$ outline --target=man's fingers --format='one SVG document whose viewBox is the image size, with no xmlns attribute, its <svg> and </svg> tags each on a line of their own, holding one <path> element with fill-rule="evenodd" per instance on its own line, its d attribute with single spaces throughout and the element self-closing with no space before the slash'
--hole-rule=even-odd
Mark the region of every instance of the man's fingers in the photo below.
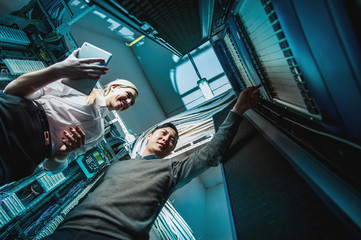
<svg viewBox="0 0 361 240">
<path fill-rule="evenodd" d="M 248 92 L 259 91 L 259 89 L 261 86 L 261 84 L 260 84 L 256 86 L 252 86 L 248 87 L 245 89 L 244 90 Z"/>
<path fill-rule="evenodd" d="M 248 94 L 253 97 L 258 97 L 260 96 L 260 92 L 259 87 L 260 89 L 261 85 L 256 85 L 258 86 L 252 86 L 245 89 L 244 89 L 246 93 L 247 94 Z"/>
</svg>

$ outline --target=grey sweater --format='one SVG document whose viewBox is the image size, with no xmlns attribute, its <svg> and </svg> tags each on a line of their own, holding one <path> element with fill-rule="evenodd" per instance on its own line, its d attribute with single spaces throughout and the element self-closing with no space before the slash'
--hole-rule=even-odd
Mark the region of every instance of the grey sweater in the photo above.
<svg viewBox="0 0 361 240">
<path fill-rule="evenodd" d="M 203 148 L 180 161 L 176 159 L 152 159 L 148 160 L 139 158 L 114 162 L 109 166 L 105 175 L 100 184 L 91 192 L 85 197 L 83 201 L 70 212 L 62 224 L 58 229 L 70 228 L 74 229 L 85 230 L 120 239 L 149 239 L 149 232 L 157 216 L 172 192 L 179 188 L 212 166 L 217 166 L 220 162 L 223 155 L 227 150 L 233 139 L 239 127 L 242 117 L 236 113 L 231 111 L 211 141 Z"/>
</svg>

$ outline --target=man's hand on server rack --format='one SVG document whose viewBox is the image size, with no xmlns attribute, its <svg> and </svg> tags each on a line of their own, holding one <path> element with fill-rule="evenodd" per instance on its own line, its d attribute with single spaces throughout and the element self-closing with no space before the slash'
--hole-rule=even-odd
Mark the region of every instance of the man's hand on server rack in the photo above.
<svg viewBox="0 0 361 240">
<path fill-rule="evenodd" d="M 241 93 L 238 98 L 232 110 L 236 112 L 241 115 L 247 110 L 250 108 L 251 108 L 256 105 L 259 101 L 260 96 L 260 92 L 259 87 L 262 85 L 257 85 L 259 86 L 254 86 L 245 88 Z"/>
</svg>

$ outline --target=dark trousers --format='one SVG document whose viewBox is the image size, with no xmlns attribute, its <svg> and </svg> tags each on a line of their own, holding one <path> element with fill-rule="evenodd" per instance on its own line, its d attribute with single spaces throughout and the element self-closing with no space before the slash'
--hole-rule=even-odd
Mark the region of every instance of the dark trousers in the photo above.
<svg viewBox="0 0 361 240">
<path fill-rule="evenodd" d="M 31 101 L 24 98 L 2 93 L 0 93 L 0 185 L 14 181 L 22 178 L 31 175 L 37 166 L 45 159 L 46 149 L 43 129 L 37 106 Z"/>
<path fill-rule="evenodd" d="M 56 231 L 52 234 L 42 239 L 43 240 L 92 240 L 116 240 L 116 238 L 109 237 L 94 233 L 85 230 L 67 229 L 62 229 Z"/>
</svg>

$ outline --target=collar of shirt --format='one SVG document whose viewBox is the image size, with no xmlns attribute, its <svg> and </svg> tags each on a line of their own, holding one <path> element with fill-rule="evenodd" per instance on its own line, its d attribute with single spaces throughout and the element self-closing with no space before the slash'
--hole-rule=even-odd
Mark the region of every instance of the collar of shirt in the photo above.
<svg viewBox="0 0 361 240">
<path fill-rule="evenodd" d="M 162 158 L 154 154 L 149 155 L 145 156 L 141 156 L 137 151 L 136 156 L 137 158 L 148 159 L 146 160 L 155 159 L 159 159 Z"/>
<path fill-rule="evenodd" d="M 100 95 L 97 100 L 97 104 L 99 107 L 99 111 L 102 117 L 104 117 L 109 111 L 106 105 L 105 97 L 102 95 Z"/>
</svg>

